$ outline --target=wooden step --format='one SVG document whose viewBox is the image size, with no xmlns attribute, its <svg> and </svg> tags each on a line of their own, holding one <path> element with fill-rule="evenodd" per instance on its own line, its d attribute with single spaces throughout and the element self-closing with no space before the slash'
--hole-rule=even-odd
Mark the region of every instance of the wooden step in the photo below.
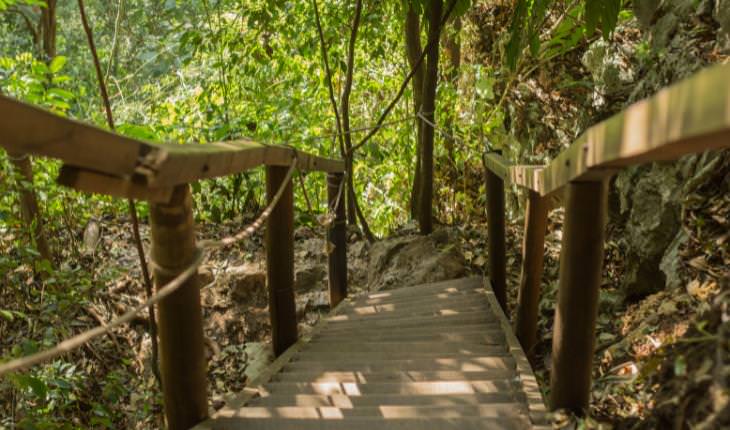
<svg viewBox="0 0 730 430">
<path fill-rule="evenodd" d="M 485 344 L 504 344 L 506 341 L 503 333 L 495 330 L 487 331 L 482 329 L 478 331 L 470 331 L 450 333 L 444 333 L 422 332 L 411 334 L 389 331 L 378 330 L 367 333 L 361 332 L 356 336 L 339 333 L 325 333 L 314 336 L 311 342 L 339 342 L 346 343 L 351 342 L 355 339 L 364 342 L 453 342 Z"/>
<path fill-rule="evenodd" d="M 281 372 L 272 379 L 273 382 L 355 382 L 360 383 L 383 382 L 418 382 L 448 380 L 463 380 L 467 381 L 478 380 L 508 379 L 517 376 L 514 369 L 495 369 L 488 371 L 401 371 L 379 372 L 341 372 L 331 371 L 319 372 L 315 371 L 289 372 Z"/>
<path fill-rule="evenodd" d="M 464 302 L 470 300 L 479 300 L 485 298 L 485 292 L 478 290 L 466 290 L 468 291 L 445 292 L 420 296 L 410 295 L 412 296 L 402 296 L 370 298 L 366 296 L 362 296 L 351 300 L 350 305 L 355 307 L 359 307 L 375 305 L 414 306 L 419 304 L 424 305 L 430 305 L 453 304 L 459 302 Z"/>
<path fill-rule="evenodd" d="M 373 304 L 366 304 L 341 310 L 341 314 L 366 316 L 386 313 L 393 313 L 414 311 L 418 312 L 431 311 L 439 309 L 448 308 L 478 307 L 482 309 L 486 308 L 487 299 L 483 293 L 476 293 L 461 297 L 435 301 L 429 297 L 424 300 L 410 300 L 401 302 Z"/>
<path fill-rule="evenodd" d="M 350 396 L 363 396 L 373 394 L 396 394 L 417 396 L 424 395 L 465 394 L 504 392 L 514 390 L 515 386 L 510 380 L 495 380 L 459 381 L 444 380 L 440 381 L 418 382 L 380 382 L 363 384 L 355 383 L 330 383 L 326 382 L 320 383 L 303 383 L 275 382 L 266 384 L 261 394 L 278 394 L 282 393 L 297 394 L 320 394 L 325 395 L 342 394 Z"/>
<path fill-rule="evenodd" d="M 526 418 L 517 419 L 511 418 L 476 418 L 470 417 L 449 419 L 443 418 L 392 419 L 357 417 L 335 420 L 317 420 L 274 418 L 249 419 L 243 418 L 226 418 L 222 417 L 205 422 L 194 428 L 198 430 L 346 430 L 487 430 L 501 429 L 506 430 L 518 430 L 531 428 Z"/>
<path fill-rule="evenodd" d="M 500 357 L 494 356 L 483 357 L 453 358 L 442 357 L 417 359 L 413 358 L 405 359 L 368 360 L 360 359 L 349 360 L 345 362 L 339 359 L 318 361 L 308 361 L 305 356 L 290 362 L 284 366 L 283 372 L 310 371 L 349 371 L 372 372 L 403 371 L 448 371 L 452 370 L 465 372 L 499 370 L 515 370 L 515 362 L 511 356 L 505 355 Z"/>
<path fill-rule="evenodd" d="M 441 359 L 458 359 L 464 362 L 473 362 L 473 359 L 480 357 L 508 357 L 509 354 L 506 347 L 494 345 L 479 354 L 474 354 L 453 352 L 449 353 L 429 352 L 410 352 L 406 350 L 395 352 L 379 352 L 357 353 L 322 351 L 314 351 L 295 356 L 298 361 L 316 362 L 325 361 L 344 361 L 371 360 L 378 361 L 397 360 L 420 359 L 440 360 Z"/>
<path fill-rule="evenodd" d="M 470 278 L 465 278 L 434 283 L 417 285 L 375 292 L 368 294 L 367 298 L 400 297 L 404 296 L 433 294 L 445 292 L 453 292 L 477 290 L 484 289 L 483 280 L 477 276 Z"/>
<path fill-rule="evenodd" d="M 392 394 L 374 394 L 367 396 L 328 395 L 298 394 L 280 394 L 257 397 L 251 400 L 247 405 L 254 406 L 305 406 L 312 407 L 333 406 L 341 408 L 355 408 L 388 405 L 452 406 L 509 403 L 522 400 L 523 394 L 516 392 L 497 392 L 492 393 L 457 394 L 445 395 L 415 396 Z"/>
<path fill-rule="evenodd" d="M 447 331 L 436 327 L 420 325 L 400 327 L 392 330 L 385 330 L 381 327 L 363 327 L 341 328 L 334 328 L 330 326 L 324 331 L 315 336 L 344 336 L 351 334 L 353 338 L 357 338 L 367 335 L 401 335 L 405 336 L 412 335 L 422 335 L 426 334 L 431 335 L 449 333 L 470 333 L 479 332 L 481 333 L 494 332 L 502 333 L 501 326 L 496 323 L 464 323 L 466 324 L 449 325 Z"/>
<path fill-rule="evenodd" d="M 398 352 L 406 351 L 411 354 L 426 353 L 457 353 L 470 355 L 487 354 L 496 351 L 502 351 L 506 350 L 506 345 L 501 343 L 484 344 L 476 343 L 452 342 L 415 342 L 411 341 L 405 342 L 390 341 L 386 342 L 331 342 L 317 341 L 309 343 L 302 351 L 301 354 L 308 354 L 314 352 L 330 352 L 335 353 L 339 352 L 348 353 L 375 353 Z"/>
<path fill-rule="evenodd" d="M 485 417 L 494 418 L 501 417 L 517 419 L 523 419 L 527 412 L 523 404 L 513 402 L 511 403 L 504 403 L 481 405 L 422 406 L 380 406 L 349 408 L 341 408 L 329 406 L 321 407 L 281 406 L 272 407 L 260 406 L 245 407 L 237 410 L 226 410 L 217 417 L 260 418 L 314 419 L 333 420 L 355 417 L 367 417 L 391 419 L 415 419 L 428 417 L 445 418 L 476 417 Z"/>
<path fill-rule="evenodd" d="M 396 318 L 383 320 L 365 321 L 342 321 L 336 320 L 328 321 L 328 331 L 348 329 L 347 330 L 357 329 L 398 328 L 429 327 L 435 330 L 450 326 L 468 325 L 481 324 L 487 327 L 495 328 L 499 326 L 498 320 L 491 314 L 484 312 L 473 312 L 450 316 L 430 317 Z"/>
<path fill-rule="evenodd" d="M 459 315 L 467 313 L 485 312 L 484 306 L 468 306 L 452 306 L 454 307 L 444 306 L 435 307 L 432 309 L 416 309 L 393 311 L 386 311 L 367 314 L 348 313 L 342 313 L 328 319 L 330 321 L 368 321 L 398 318 L 404 319 L 407 318 L 436 318 L 444 316 L 448 316 Z"/>
</svg>

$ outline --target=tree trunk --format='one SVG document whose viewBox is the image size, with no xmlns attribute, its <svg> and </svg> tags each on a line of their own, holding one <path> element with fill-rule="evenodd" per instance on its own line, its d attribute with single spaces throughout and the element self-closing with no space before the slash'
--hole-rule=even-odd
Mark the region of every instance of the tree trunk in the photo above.
<svg viewBox="0 0 730 430">
<path fill-rule="evenodd" d="M 45 235 L 37 197 L 33 185 L 33 168 L 31 158 L 26 154 L 9 154 L 9 157 L 20 180 L 19 185 L 21 216 L 27 227 L 31 237 L 31 241 L 43 258 L 53 264 L 53 256 Z M 41 14 L 39 23 L 41 48 L 45 61 L 50 62 L 56 54 L 56 0 L 47 0 L 47 7 L 41 9 Z M 38 34 L 33 34 L 34 41 L 38 39 Z"/>
<path fill-rule="evenodd" d="M 33 173 L 31 159 L 26 155 L 22 155 L 18 157 L 9 154 L 10 159 L 18 176 L 21 216 L 30 233 L 31 241 L 38 251 L 43 259 L 53 263 L 52 254 L 45 235 L 42 221 L 36 195 L 33 186 Z"/>
<path fill-rule="evenodd" d="M 56 55 L 56 6 L 57 0 L 46 0 L 47 7 L 41 9 L 40 25 L 41 31 L 43 53 L 46 57 L 45 60 L 50 62 Z"/>
<path fill-rule="evenodd" d="M 432 0 L 429 15 L 429 44 L 427 58 L 427 63 L 424 81 L 423 102 L 423 116 L 429 121 L 435 124 L 435 104 L 438 75 L 440 25 L 442 14 L 443 0 Z M 421 162 L 422 174 L 422 182 L 419 203 L 419 222 L 421 234 L 430 234 L 433 229 L 432 211 L 433 189 L 433 163 L 434 141 L 434 128 L 423 121 L 422 126 L 423 139 L 422 146 L 422 158 Z"/>
<path fill-rule="evenodd" d="M 417 63 L 422 50 L 420 32 L 420 21 L 418 15 L 410 4 L 406 15 L 405 32 L 406 52 L 410 68 L 413 70 Z M 415 163 L 414 178 L 411 193 L 411 217 L 416 220 L 419 206 L 418 201 L 421 183 L 421 159 L 422 137 L 421 119 L 417 117 L 415 123 L 417 132 L 416 139 Z M 419 66 L 412 80 L 413 101 L 416 114 L 420 111 L 423 104 L 423 94 L 424 72 L 423 67 Z"/>
<path fill-rule="evenodd" d="M 348 224 L 353 225 L 357 225 L 356 212 L 356 196 L 354 186 L 354 179 L 352 145 L 352 137 L 350 133 L 350 98 L 353 80 L 355 48 L 362 10 L 362 0 L 357 0 L 355 10 L 348 47 L 347 66 L 346 77 L 340 103 L 342 123 L 342 130 L 347 157 L 346 158 L 346 168 L 348 175 L 347 186 L 348 190 L 347 195 L 347 212 Z"/>
</svg>

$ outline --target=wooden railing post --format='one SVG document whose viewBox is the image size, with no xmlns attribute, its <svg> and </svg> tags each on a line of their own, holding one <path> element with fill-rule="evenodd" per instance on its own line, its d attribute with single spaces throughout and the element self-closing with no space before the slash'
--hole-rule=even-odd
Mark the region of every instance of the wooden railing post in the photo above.
<svg viewBox="0 0 730 430">
<path fill-rule="evenodd" d="M 604 230 L 607 213 L 607 183 L 603 181 L 593 182 L 569 182 L 566 192 L 566 209 L 560 263 L 558 302 L 555 316 L 552 355 L 551 388 L 551 409 L 568 409 L 580 414 L 586 411 L 589 401 L 596 317 L 603 258 L 604 240 Z"/>
<path fill-rule="evenodd" d="M 505 209 L 504 180 L 487 168 L 486 175 L 487 223 L 488 223 L 488 251 L 489 275 L 494 293 L 504 312 L 508 315 L 506 295 L 505 218 Z"/>
<path fill-rule="evenodd" d="M 521 275 L 515 326 L 516 335 L 530 360 L 534 359 L 534 349 L 537 339 L 537 326 L 544 257 L 544 243 L 547 225 L 548 205 L 547 199 L 535 191 L 529 190 L 525 221 L 525 228 L 523 242 Z"/>
<path fill-rule="evenodd" d="M 328 202 L 328 206 L 334 213 L 334 218 L 327 232 L 327 240 L 334 248 L 329 251 L 328 259 L 329 267 L 329 288 L 330 306 L 333 308 L 347 297 L 347 266 L 345 196 L 343 181 L 344 177 L 343 173 L 331 173 L 327 175 Z"/>
<path fill-rule="evenodd" d="M 206 419 L 208 414 L 206 378 L 206 364 L 204 350 L 202 314 L 198 279 L 195 274 L 177 290 L 158 304 L 158 321 L 160 360 L 165 412 L 168 428 L 172 430 L 187 429 Z M 188 185 L 176 186 L 169 204 L 150 204 L 150 217 L 152 244 L 151 258 L 154 262 L 154 273 L 155 287 L 159 289 L 186 269 L 196 259 L 198 251 L 195 237 L 191 195 Z"/>
<path fill-rule="evenodd" d="M 294 282 L 293 216 L 293 193 L 291 181 L 285 187 L 284 193 L 267 220 L 265 237 L 266 245 L 267 283 L 269 299 L 269 311 L 272 330 L 272 340 L 274 353 L 277 357 L 297 341 L 297 329 L 296 306 L 293 288 Z M 285 179 L 289 168 L 280 166 L 266 166 L 267 180 L 267 198 L 270 203 Z"/>
</svg>

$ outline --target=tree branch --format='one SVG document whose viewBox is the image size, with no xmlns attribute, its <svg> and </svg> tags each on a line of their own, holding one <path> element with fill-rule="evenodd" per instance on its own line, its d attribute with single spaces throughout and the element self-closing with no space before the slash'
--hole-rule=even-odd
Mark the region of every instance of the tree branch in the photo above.
<svg viewBox="0 0 730 430">
<path fill-rule="evenodd" d="M 417 72 L 432 44 L 438 43 L 438 40 L 429 40 L 411 71 L 405 79 L 395 97 L 381 114 L 374 128 L 357 144 L 351 148 L 350 153 L 351 154 L 364 145 L 378 132 L 385 120 L 402 96 L 411 80 Z M 447 21 L 456 4 L 457 0 L 452 0 L 442 19 L 439 27 L 439 31 L 441 30 Z"/>
<path fill-rule="evenodd" d="M 78 0 L 78 4 L 80 12 L 82 23 L 92 55 L 101 94 L 106 113 L 108 125 L 114 131 L 115 126 L 108 94 L 100 63 L 94 41 L 93 34 L 86 15 L 83 0 Z M 146 292 L 148 299 L 153 296 L 152 282 L 147 264 L 140 233 L 136 207 L 135 203 L 133 199 L 128 200 L 129 211 L 132 223 L 135 242 L 138 254 Z M 152 305 L 148 307 L 149 315 L 149 324 L 148 328 L 150 333 L 152 350 L 153 372 L 160 386 L 162 383 L 158 361 L 157 327 L 154 306 Z"/>
</svg>

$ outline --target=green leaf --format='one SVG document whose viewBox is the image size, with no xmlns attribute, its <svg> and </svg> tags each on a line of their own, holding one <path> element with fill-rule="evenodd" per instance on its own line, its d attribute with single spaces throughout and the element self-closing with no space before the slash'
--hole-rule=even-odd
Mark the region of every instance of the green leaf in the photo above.
<svg viewBox="0 0 730 430">
<path fill-rule="evenodd" d="M 66 90 L 59 88 L 52 88 L 48 90 L 48 95 L 51 97 L 60 99 L 66 101 L 70 101 L 74 99 L 74 94 L 67 90 Z"/>
<path fill-rule="evenodd" d="M 0 317 L 2 317 L 9 321 L 13 321 L 14 320 L 14 316 L 12 312 L 7 310 L 1 309 L 0 310 Z"/>
<path fill-rule="evenodd" d="M 63 56 L 56 56 L 51 62 L 49 66 L 50 72 L 54 74 L 58 72 L 63 68 L 67 61 L 67 57 Z"/>
</svg>

